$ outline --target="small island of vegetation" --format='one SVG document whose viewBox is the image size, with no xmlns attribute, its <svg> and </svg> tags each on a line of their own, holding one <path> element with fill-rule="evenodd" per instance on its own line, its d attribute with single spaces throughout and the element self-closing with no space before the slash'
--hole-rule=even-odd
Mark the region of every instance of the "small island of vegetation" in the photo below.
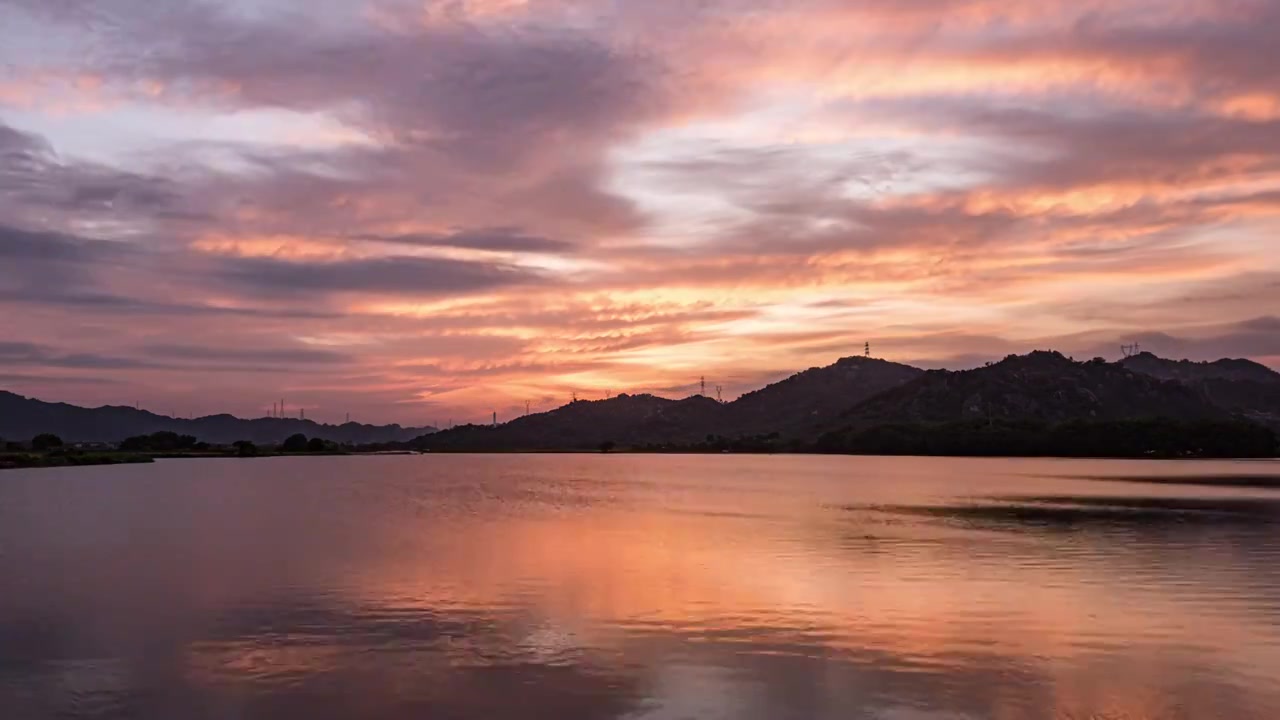
<svg viewBox="0 0 1280 720">
<path fill-rule="evenodd" d="M 384 444 L 353 445 L 336 443 L 320 438 L 310 438 L 300 433 L 292 435 L 279 444 L 260 445 L 247 440 L 224 444 L 213 444 L 201 441 L 197 437 L 166 431 L 128 438 L 118 443 L 102 443 L 92 442 L 70 443 L 53 434 L 42 433 L 25 442 L 0 440 L 0 469 L 36 468 L 149 463 L 157 459 L 210 458 L 249 458 L 287 456 L 345 455 L 406 449 L 388 447 Z"/>
</svg>

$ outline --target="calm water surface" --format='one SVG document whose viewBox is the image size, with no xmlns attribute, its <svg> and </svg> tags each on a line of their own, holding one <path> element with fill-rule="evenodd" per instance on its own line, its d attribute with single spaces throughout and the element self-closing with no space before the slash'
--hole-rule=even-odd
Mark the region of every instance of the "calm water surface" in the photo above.
<svg viewBox="0 0 1280 720">
<path fill-rule="evenodd" d="M 0 719 L 38 718 L 566 718 L 881 718 L 891 720 L 1280 718 L 1280 491 L 1233 479 L 1280 475 L 1277 464 L 810 457 L 537 455 L 166 461 L 146 466 L 0 472 Z M 1172 477 L 1202 476 L 1216 485 L 1169 484 Z"/>
</svg>

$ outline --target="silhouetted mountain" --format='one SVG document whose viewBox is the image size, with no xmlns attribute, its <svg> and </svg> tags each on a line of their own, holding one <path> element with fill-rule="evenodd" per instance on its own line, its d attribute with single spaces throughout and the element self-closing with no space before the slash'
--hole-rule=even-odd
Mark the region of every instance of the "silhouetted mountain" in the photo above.
<svg viewBox="0 0 1280 720">
<path fill-rule="evenodd" d="M 1030 421 L 1056 423 L 1078 420 L 1122 420 L 1146 418 L 1176 418 L 1182 420 L 1229 419 L 1231 412 L 1214 405 L 1186 385 L 1131 371 L 1123 365 L 1101 361 L 1075 362 L 1055 352 L 1038 351 L 1024 356 L 1011 356 L 998 363 L 967 371 L 932 371 L 904 385 L 881 394 L 849 410 L 845 415 L 846 424 L 863 427 L 889 423 L 941 423 L 974 420 Z"/>
<path fill-rule="evenodd" d="M 722 405 L 700 396 L 674 401 L 648 395 L 624 396 L 601 402 L 577 402 L 547 413 L 529 416 L 496 427 L 466 426 L 423 438 L 416 444 L 434 450 L 498 450 L 593 449 L 610 442 L 622 447 L 682 446 L 694 449 L 733 448 L 781 449 L 809 444 L 829 435 L 834 447 L 842 446 L 841 437 L 877 426 L 893 426 L 906 433 L 912 427 L 961 423 L 1033 423 L 1048 429 L 1064 423 L 1097 423 L 1165 419 L 1181 423 L 1223 423 L 1239 417 L 1266 420 L 1256 412 L 1246 412 L 1248 403 L 1258 404 L 1259 393 L 1247 393 L 1249 400 L 1230 394 L 1260 383 L 1235 380 L 1208 380 L 1201 386 L 1154 377 L 1121 364 L 1102 361 L 1076 362 L 1055 352 L 1033 352 L 971 371 L 927 371 L 879 360 L 847 357 L 828 367 L 811 369 Z M 1211 366 L 1239 374 L 1240 368 L 1226 363 Z M 1191 438 L 1205 435 L 1200 429 L 1179 432 Z M 1166 426 L 1151 426 L 1150 432 L 1166 432 Z M 1070 438 L 1084 437 L 1077 427 Z M 1207 433 L 1219 432 L 1221 425 L 1214 425 Z M 1222 396 L 1211 398 L 1206 388 Z M 1146 442 L 1139 433 L 1134 443 Z"/>
<path fill-rule="evenodd" d="M 881 360 L 847 357 L 830 366 L 807 370 L 724 405 L 701 395 L 674 401 L 650 395 L 622 395 L 606 401 L 578 401 L 546 413 L 519 418 L 495 427 L 468 425 L 437 433 L 428 428 L 378 427 L 354 424 L 331 426 L 293 419 L 242 420 L 225 414 L 185 421 L 124 407 L 85 408 L 40 402 L 0 391 L 0 437 L 26 439 L 45 431 L 71 440 L 117 441 L 132 436 L 169 430 L 219 444 L 243 439 L 274 444 L 295 433 L 346 443 L 407 442 L 421 449 L 453 451 L 495 451 L 659 447 L 758 449 L 768 450 L 805 447 L 825 436 L 833 447 L 852 446 L 845 440 L 870 428 L 891 426 L 904 438 L 925 425 L 962 424 L 966 438 L 977 425 L 1030 423 L 1054 433 L 1058 425 L 1160 419 L 1183 423 L 1220 423 L 1207 430 L 1189 425 L 1178 430 L 1180 437 L 1207 437 L 1219 432 L 1222 422 L 1242 418 L 1280 427 L 1280 375 L 1247 360 L 1204 363 L 1169 361 L 1145 354 L 1115 364 L 1103 361 L 1075 362 L 1055 352 L 1035 352 L 969 371 L 926 371 Z M 1165 433 L 1168 427 L 1154 424 L 1142 432 Z M 861 438 L 862 445 L 881 443 L 883 438 Z M 1078 427 L 1070 442 L 1084 436 Z M 1147 442 L 1140 432 L 1133 443 Z"/>
<path fill-rule="evenodd" d="M 843 412 L 863 401 L 921 376 L 924 371 L 910 366 L 872 358 L 850 357 L 844 358 L 829 366 L 809 369 L 757 391 L 744 395 L 729 405 L 730 413 L 726 427 L 716 433 L 728 436 L 753 435 L 777 432 L 786 437 L 808 437 L 837 421 Z"/>
<path fill-rule="evenodd" d="M 727 414 L 726 406 L 702 395 L 674 401 L 646 394 L 623 395 L 604 401 L 577 401 L 549 412 L 521 417 L 496 427 L 471 425 L 444 430 L 420 439 L 419 446 L 435 450 L 490 450 L 595 449 L 610 442 L 628 446 L 656 443 L 689 443 L 702 439 L 706 429 L 719 426 Z"/>
<path fill-rule="evenodd" d="M 172 418 L 129 407 L 113 406 L 85 408 L 62 403 L 47 403 L 0 390 L 0 437 L 12 440 L 28 440 L 39 433 L 52 433 L 70 442 L 118 442 L 129 437 L 163 431 L 192 435 L 205 442 L 223 444 L 244 440 L 262 444 L 278 443 L 296 433 L 342 443 L 377 443 L 409 440 L 433 431 L 433 428 L 406 428 L 398 425 L 376 426 L 353 423 L 326 425 L 307 420 L 280 418 L 243 419 L 224 414 L 191 419 Z"/>
<path fill-rule="evenodd" d="M 1206 401 L 1257 422 L 1280 429 L 1280 374 L 1263 365 L 1245 359 L 1225 359 L 1213 362 L 1178 361 L 1161 358 L 1149 353 L 1142 353 L 1119 361 L 1125 368 L 1154 377 L 1178 382 L 1194 390 Z"/>
<path fill-rule="evenodd" d="M 1133 371 L 1127 364 L 1102 361 L 1076 362 L 1055 352 L 1035 352 L 969 371 L 934 371 L 864 402 L 845 413 L 843 428 L 819 436 L 814 449 L 825 452 L 870 454 L 1158 457 L 1274 457 L 1277 451 L 1276 434 L 1259 423 L 1240 418 L 1246 414 L 1210 400 L 1199 386 Z M 1204 381 L 1229 386 L 1262 385 L 1251 381 L 1212 379 Z"/>
<path fill-rule="evenodd" d="M 1280 373 L 1258 363 L 1244 359 L 1223 359 L 1212 362 L 1195 362 L 1187 360 L 1172 360 L 1159 357 L 1149 352 L 1144 352 L 1121 360 L 1119 364 L 1130 370 L 1166 380 L 1175 380 L 1186 383 L 1191 383 L 1210 380 L 1248 381 L 1269 384 L 1280 384 Z"/>
<path fill-rule="evenodd" d="M 611 400 L 592 402 L 579 401 L 550 412 L 519 418 L 497 427 L 467 426 L 444 431 L 423 439 L 422 447 L 440 450 L 483 450 L 594 449 L 609 442 L 626 448 L 653 445 L 688 445 L 704 442 L 708 436 L 737 437 L 777 433 L 787 438 L 816 436 L 816 432 L 853 404 L 918 376 L 922 370 L 886 361 L 863 358 L 845 358 L 830 366 L 807 370 L 723 405 L 700 395 L 676 401 L 649 395 L 622 395 Z"/>
</svg>

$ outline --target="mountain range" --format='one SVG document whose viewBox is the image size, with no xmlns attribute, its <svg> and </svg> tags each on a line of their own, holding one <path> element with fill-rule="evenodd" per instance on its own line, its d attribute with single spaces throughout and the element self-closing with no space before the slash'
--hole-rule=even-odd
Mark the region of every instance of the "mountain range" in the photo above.
<svg viewBox="0 0 1280 720">
<path fill-rule="evenodd" d="M 838 418 L 840 410 L 919 376 L 923 370 L 882 360 L 856 357 L 842 359 L 830 366 L 807 370 L 725 404 L 701 395 L 675 400 L 648 395 L 622 395 L 603 401 L 578 401 L 549 412 L 526 416 L 495 427 L 471 425 L 449 429 L 418 439 L 424 449 L 454 451 L 578 449 L 593 449 L 609 443 L 624 447 L 688 445 L 704 441 L 709 436 L 735 437 L 776 433 L 780 437 L 813 438 Z"/>
<path fill-rule="evenodd" d="M 918 425 L 979 421 L 1026 422 L 1050 425 L 1073 421 L 1117 421 L 1161 418 L 1182 421 L 1229 421 L 1241 418 L 1280 429 L 1280 373 L 1246 359 L 1199 363 L 1167 360 L 1146 353 L 1114 363 L 1099 359 L 1080 363 L 1055 352 L 1038 351 L 966 371 L 928 371 L 879 359 L 847 357 L 827 367 L 813 368 L 725 404 L 700 396 L 673 400 L 644 395 L 575 402 L 550 412 L 526 416 L 498 426 L 461 426 L 418 439 L 415 444 L 424 449 L 454 451 L 588 449 L 606 446 L 631 447 L 692 446 L 722 438 L 767 437 L 786 446 L 802 447 L 825 435 L 887 424 Z"/>
<path fill-rule="evenodd" d="M 1103 361 L 1076 362 L 1056 352 L 1040 351 L 1021 356 L 1012 356 L 991 365 L 967 371 L 934 371 L 847 409 L 842 416 L 852 426 L 867 426 L 888 423 L 940 423 L 973 420 L 1007 420 L 1058 423 L 1074 420 L 1119 420 L 1143 418 L 1176 418 L 1186 420 L 1230 419 L 1231 411 L 1215 404 L 1190 385 L 1130 369 L 1127 363 L 1110 363 Z"/>
<path fill-rule="evenodd" d="M 1121 361 L 1123 366 L 1136 372 L 1167 380 L 1176 381 L 1190 388 L 1209 404 L 1226 409 L 1236 415 L 1268 426 L 1280 428 L 1280 374 L 1260 364 L 1246 360 L 1221 360 L 1210 363 L 1166 360 L 1149 353 L 1142 353 Z"/>
<path fill-rule="evenodd" d="M 375 426 L 350 422 L 340 425 L 329 425 L 301 419 L 283 418 L 244 419 L 225 414 L 189 419 L 169 417 L 126 406 L 110 406 L 87 408 L 61 403 L 50 403 L 0 390 L 0 439 L 27 440 L 40 433 L 52 433 L 70 442 L 119 442 L 129 437 L 165 431 L 194 436 L 206 443 L 225 444 L 245 440 L 261 444 L 275 444 L 296 433 L 336 442 L 353 444 L 403 442 L 433 432 L 435 428 L 392 425 Z"/>
<path fill-rule="evenodd" d="M 500 425 L 469 425 L 443 430 L 348 424 L 335 426 L 294 419 L 240 419 L 224 414 L 185 421 L 126 407 L 85 408 L 47 403 L 0 391 L 0 437 L 27 439 L 39 432 L 52 432 L 69 440 L 116 442 L 126 437 L 165 430 L 192 435 L 207 442 L 227 443 L 242 439 L 276 444 L 294 432 L 342 443 L 405 443 L 417 449 L 444 451 L 578 450 L 605 447 L 634 448 L 688 447 L 725 439 L 762 438 L 783 447 L 809 447 L 821 437 L 891 425 L 906 426 L 972 422 L 1035 423 L 1049 426 L 1076 421 L 1105 422 L 1154 419 L 1215 422 L 1242 420 L 1280 430 L 1280 373 L 1250 360 L 1225 360 L 1209 363 L 1169 360 L 1145 352 L 1113 363 L 1101 359 L 1079 362 L 1052 351 L 1037 351 L 966 371 L 926 370 L 878 359 L 849 356 L 825 367 L 811 368 L 725 404 L 700 395 L 674 400 L 648 394 L 622 395 L 603 401 L 576 401 L 548 412 L 524 416 Z"/>
</svg>

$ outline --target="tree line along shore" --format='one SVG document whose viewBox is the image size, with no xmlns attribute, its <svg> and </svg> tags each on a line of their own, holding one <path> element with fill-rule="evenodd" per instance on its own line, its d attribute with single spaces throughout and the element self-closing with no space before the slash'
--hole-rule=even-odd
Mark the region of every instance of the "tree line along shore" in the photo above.
<svg viewBox="0 0 1280 720">
<path fill-rule="evenodd" d="M 98 443 L 66 443 L 53 434 L 41 434 L 26 442 L 0 441 L 0 469 L 148 463 L 158 459 L 203 458 L 244 458 L 438 452 L 528 452 L 821 454 L 1016 457 L 1181 458 L 1280 458 L 1280 440 L 1271 429 L 1245 421 L 1147 419 L 1143 420 L 1075 421 L 1053 424 L 1031 422 L 981 421 L 879 425 L 858 430 L 828 433 L 811 442 L 783 438 L 779 433 L 731 437 L 710 434 L 700 441 L 680 443 L 652 443 L 625 445 L 609 440 L 592 446 L 570 445 L 560 448 L 433 448 L 419 441 L 356 445 L 345 445 L 296 433 L 281 443 L 261 446 L 246 440 L 220 446 L 203 442 L 193 436 L 162 432 L 131 438 L 114 445 Z"/>
<path fill-rule="evenodd" d="M 149 463 L 157 459 L 205 458 L 254 458 L 263 457 L 344 455 L 398 450 L 383 444 L 351 445 L 295 434 L 276 444 L 258 444 L 247 440 L 224 444 L 205 443 L 194 436 L 162 431 L 128 438 L 118 443 L 89 442 L 85 443 L 67 442 L 55 434 L 42 433 L 26 441 L 0 440 L 0 469 L 6 469 Z"/>
</svg>

